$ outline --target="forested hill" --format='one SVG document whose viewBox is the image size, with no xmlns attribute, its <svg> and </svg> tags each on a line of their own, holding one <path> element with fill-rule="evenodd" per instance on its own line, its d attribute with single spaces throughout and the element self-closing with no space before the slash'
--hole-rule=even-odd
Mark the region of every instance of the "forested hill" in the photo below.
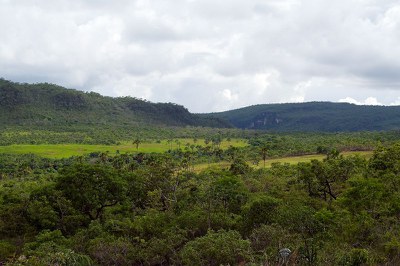
<svg viewBox="0 0 400 266">
<path fill-rule="evenodd" d="M 228 121 L 236 127 L 241 128 L 262 129 L 278 131 L 324 131 L 328 132 L 345 131 L 393 130 L 394 129 L 400 129 L 400 106 L 363 106 L 345 103 L 315 102 L 303 103 L 271 104 L 256 105 L 234 110 L 211 114 L 214 116 Z"/>
<path fill-rule="evenodd" d="M 182 106 L 170 103 L 153 103 L 139 99 L 130 97 L 116 98 L 101 96 L 100 94 L 91 92 L 87 93 L 80 91 L 65 88 L 55 85 L 46 83 L 34 84 L 16 83 L 0 79 L 0 121 L 1 127 L 12 126 L 23 126 L 49 128 L 56 126 L 84 127 L 89 126 L 113 125 L 118 126 L 154 125 L 167 126 L 196 126 L 219 127 L 229 127 L 229 124 L 219 119 L 191 114 L 187 109 Z"/>
<path fill-rule="evenodd" d="M 9 126 L 16 126 L 33 128 L 50 129 L 56 127 L 81 128 L 98 128 L 106 125 L 117 128 L 135 126 L 199 126 L 223 128 L 230 127 L 271 130 L 276 131 L 322 131 L 326 132 L 349 131 L 386 130 L 400 129 L 400 106 L 362 106 L 345 103 L 318 102 L 256 105 L 224 112 L 198 115 L 190 113 L 185 107 L 171 103 L 154 103 L 135 98 L 127 97 L 118 98 L 106 97 L 94 92 L 85 92 L 64 88 L 53 84 L 43 83 L 34 84 L 18 83 L 0 79 L 0 129 Z"/>
</svg>

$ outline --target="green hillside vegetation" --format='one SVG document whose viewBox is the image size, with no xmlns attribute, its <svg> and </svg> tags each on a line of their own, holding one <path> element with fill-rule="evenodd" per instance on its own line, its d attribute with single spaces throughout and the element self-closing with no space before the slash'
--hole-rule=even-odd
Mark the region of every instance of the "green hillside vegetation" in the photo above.
<svg viewBox="0 0 400 266">
<path fill-rule="evenodd" d="M 34 84 L 16 83 L 0 79 L 0 120 L 1 128 L 16 126 L 33 129 L 65 129 L 62 131 L 69 131 L 78 129 L 95 130 L 104 126 L 110 128 L 119 129 L 153 125 L 157 126 L 196 126 L 219 127 L 229 127 L 229 124 L 219 119 L 192 114 L 182 106 L 170 103 L 153 103 L 135 98 L 127 97 L 119 98 L 105 97 L 93 92 L 86 93 L 79 91 L 65 88 L 52 84 L 44 83 Z"/>
<path fill-rule="evenodd" d="M 192 114 L 185 107 L 171 103 L 153 103 L 143 100 L 129 97 L 115 98 L 102 96 L 97 93 L 91 92 L 87 93 L 80 91 L 64 88 L 53 84 L 43 83 L 36 84 L 16 83 L 0 79 L 0 130 L 9 129 L 14 129 L 18 131 L 45 130 L 56 132 L 84 133 L 94 136 L 103 132 L 107 135 L 113 134 L 128 136 L 132 130 L 148 133 L 168 130 L 172 127 L 195 127 L 224 128 L 236 127 L 242 129 L 260 129 L 272 131 L 323 132 L 366 131 L 395 130 L 400 128 L 400 106 L 359 106 L 354 104 L 321 102 L 256 105 L 224 112 L 207 114 Z M 113 140 L 122 138 L 113 135 Z"/>
<path fill-rule="evenodd" d="M 228 121 L 236 127 L 241 128 L 259 129 L 275 131 L 312 131 L 329 132 L 352 131 L 362 131 L 391 130 L 400 128 L 400 106 L 362 106 L 345 103 L 315 102 L 307 103 L 264 104 L 251 106 L 229 111 L 211 114 L 214 116 Z"/>
</svg>

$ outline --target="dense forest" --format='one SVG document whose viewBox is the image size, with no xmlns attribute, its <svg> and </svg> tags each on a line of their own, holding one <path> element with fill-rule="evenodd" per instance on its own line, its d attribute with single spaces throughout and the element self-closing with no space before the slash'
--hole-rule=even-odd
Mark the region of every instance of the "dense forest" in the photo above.
<svg viewBox="0 0 400 266">
<path fill-rule="evenodd" d="M 245 159 L 246 150 L 234 149 L 219 151 L 217 145 L 210 150 L 173 150 L 160 154 L 135 153 L 112 156 L 104 153 L 59 160 L 45 159 L 29 155 L 0 155 L 0 261 L 9 265 L 280 265 L 392 265 L 400 264 L 400 189 L 400 144 L 378 145 L 370 159 L 354 156 L 343 157 L 336 149 L 325 150 L 325 159 L 292 165 L 276 163 L 270 167 L 252 168 Z M 210 168 L 200 171 L 193 171 L 193 162 L 200 158 L 222 158 L 231 162 L 228 168 Z M 258 138 L 253 144 L 261 161 L 270 138 Z M 270 146 L 268 152 L 274 153 L 274 148 Z"/>
<path fill-rule="evenodd" d="M 12 127 L 55 130 L 64 132 L 73 130 L 86 131 L 100 130 L 104 127 L 127 131 L 132 128 L 165 127 L 187 126 L 196 127 L 255 129 L 265 129 L 273 131 L 326 132 L 395 130 L 400 129 L 400 106 L 361 106 L 345 103 L 314 102 L 306 103 L 271 104 L 257 105 L 224 112 L 207 114 L 192 114 L 185 107 L 171 103 L 153 103 L 140 99 L 129 97 L 111 98 L 92 92 L 85 92 L 64 88 L 53 84 L 43 83 L 34 84 L 18 83 L 0 79 L 0 130 Z"/>
<path fill-rule="evenodd" d="M 239 109 L 218 113 L 214 113 L 211 115 L 228 121 L 236 127 L 241 128 L 264 129 L 276 131 L 314 131 L 325 132 L 379 130 L 388 130 L 399 129 L 400 121 L 400 106 L 373 106 L 357 105 L 346 103 L 313 102 L 307 103 L 266 104 L 251 106 Z"/>
<path fill-rule="evenodd" d="M 13 126 L 18 126 L 31 129 L 36 128 L 57 129 L 61 128 L 93 130 L 97 128 L 108 127 L 122 128 L 154 125 L 163 126 L 186 126 L 231 127 L 228 123 L 216 118 L 199 116 L 191 113 L 182 106 L 171 103 L 153 103 L 140 99 L 128 97 L 115 98 L 102 96 L 94 92 L 86 93 L 77 90 L 67 89 L 53 84 L 43 83 L 34 84 L 16 83 L 0 79 L 0 118 L 1 128 Z"/>
</svg>

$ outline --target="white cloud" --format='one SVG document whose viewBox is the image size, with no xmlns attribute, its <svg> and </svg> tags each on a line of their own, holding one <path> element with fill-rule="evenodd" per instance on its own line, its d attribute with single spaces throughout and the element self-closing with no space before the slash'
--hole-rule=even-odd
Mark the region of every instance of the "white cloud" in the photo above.
<svg viewBox="0 0 400 266">
<path fill-rule="evenodd" d="M 339 102 L 345 102 L 354 104 L 359 105 L 383 105 L 382 103 L 378 102 L 378 100 L 374 97 L 369 97 L 362 101 L 358 101 L 350 97 L 345 97 L 347 98 L 341 99 L 340 98 Z"/>
<path fill-rule="evenodd" d="M 240 0 L 184 0 L 168 1 L 160 0 L 108 1 L 104 0 L 50 1 L 10 1 L 0 0 L 0 36 L 0 76 L 16 81 L 27 82 L 50 82 L 79 89 L 94 90 L 106 95 L 117 96 L 128 95 L 145 98 L 152 101 L 175 102 L 187 106 L 191 111 L 200 112 L 219 111 L 258 103 L 322 100 L 334 101 L 340 99 L 360 104 L 394 104 L 400 96 L 400 38 L 400 3 L 395 0 L 344 0 L 330 1 L 308 0 L 273 0 L 269 1 L 253 0 L 244 1 Z"/>
<path fill-rule="evenodd" d="M 398 97 L 395 101 L 390 103 L 389 105 L 394 106 L 400 106 L 400 97 Z"/>
</svg>

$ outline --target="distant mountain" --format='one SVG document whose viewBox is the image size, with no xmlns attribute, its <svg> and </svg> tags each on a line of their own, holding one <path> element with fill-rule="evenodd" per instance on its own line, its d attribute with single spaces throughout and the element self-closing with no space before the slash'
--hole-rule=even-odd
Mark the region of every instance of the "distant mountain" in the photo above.
<svg viewBox="0 0 400 266">
<path fill-rule="evenodd" d="M 236 127 L 246 129 L 257 129 L 277 131 L 319 131 L 328 132 L 386 130 L 400 129 L 400 106 L 363 106 L 346 103 L 316 102 L 310 102 L 308 103 L 265 104 L 251 106 L 229 111 L 209 114 L 215 117 L 226 120 Z"/>
<path fill-rule="evenodd" d="M 388 130 L 400 129 L 400 106 L 362 106 L 345 103 L 315 102 L 303 103 L 271 104 L 256 105 L 224 112 L 204 114 L 192 114 L 185 107 L 171 103 L 155 103 L 131 97 L 122 97 L 118 98 L 106 97 L 94 92 L 84 92 L 46 83 L 31 84 L 11 82 L 0 78 L 0 129 L 10 126 L 18 126 L 24 128 L 32 128 L 49 129 L 57 127 L 72 129 L 88 129 L 101 128 L 105 126 L 117 129 L 122 127 L 127 128 L 139 126 L 199 126 L 221 128 L 235 127 L 245 129 L 256 129 L 274 131 L 317 131 L 326 132 Z"/>
<path fill-rule="evenodd" d="M 154 103 L 135 98 L 127 97 L 118 98 L 106 97 L 94 92 L 88 93 L 76 90 L 68 89 L 53 84 L 43 83 L 36 84 L 16 83 L 0 78 L 0 128 L 10 126 L 50 128 L 57 126 L 83 127 L 95 127 L 105 125 L 118 127 L 122 125 L 125 127 L 142 125 L 173 126 L 185 126 L 230 127 L 230 124 L 220 119 L 192 114 L 185 107 L 171 103 Z"/>
</svg>

